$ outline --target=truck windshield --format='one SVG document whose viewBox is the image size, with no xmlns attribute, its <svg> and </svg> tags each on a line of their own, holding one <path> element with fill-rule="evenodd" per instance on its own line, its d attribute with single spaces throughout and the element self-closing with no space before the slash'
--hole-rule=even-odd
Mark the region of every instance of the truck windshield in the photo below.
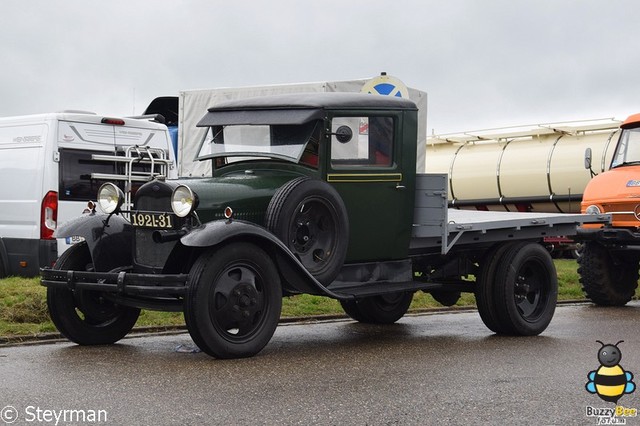
<svg viewBox="0 0 640 426">
<path fill-rule="evenodd" d="M 611 167 L 612 168 L 628 164 L 640 163 L 640 128 L 635 128 L 631 129 L 623 129 L 620 138 L 619 142 L 614 155 Z"/>
<path fill-rule="evenodd" d="M 319 121 L 314 121 L 298 125 L 240 125 L 212 126 L 208 128 L 197 156 L 197 160 L 225 157 L 240 157 L 235 160 L 241 160 L 254 159 L 267 157 L 285 160 L 298 163 L 307 146 L 317 146 L 319 135 Z"/>
</svg>

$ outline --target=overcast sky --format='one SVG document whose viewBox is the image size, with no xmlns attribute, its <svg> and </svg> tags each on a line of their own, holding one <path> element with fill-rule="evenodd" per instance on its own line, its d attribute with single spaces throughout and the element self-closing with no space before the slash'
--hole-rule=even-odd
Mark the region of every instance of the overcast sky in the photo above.
<svg viewBox="0 0 640 426">
<path fill-rule="evenodd" d="M 79 109 L 121 115 L 140 114 L 155 96 L 177 95 L 180 90 L 371 78 L 383 71 L 402 80 L 406 85 L 428 92 L 428 132 L 444 133 L 547 122 L 614 117 L 621 119 L 640 110 L 640 53 L 635 49 L 640 35 L 640 3 L 636 0 L 414 0 L 330 0 L 318 1 L 288 0 L 254 1 L 182 0 L 120 0 L 98 1 L 74 0 L 5 0 L 0 18 L 2 64 L 0 68 L 1 116 Z"/>
</svg>

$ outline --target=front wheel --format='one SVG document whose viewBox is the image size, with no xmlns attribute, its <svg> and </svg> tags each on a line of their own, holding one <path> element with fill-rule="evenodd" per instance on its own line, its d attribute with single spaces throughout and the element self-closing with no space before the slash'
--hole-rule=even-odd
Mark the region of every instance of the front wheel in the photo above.
<svg viewBox="0 0 640 426">
<path fill-rule="evenodd" d="M 239 358 L 253 356 L 264 348 L 274 333 L 280 317 L 282 302 L 282 293 L 279 275 L 271 258 L 260 248 L 253 244 L 238 242 L 205 252 L 194 264 L 191 269 L 184 310 L 186 324 L 191 337 L 202 351 L 217 358 Z"/>
<path fill-rule="evenodd" d="M 638 284 L 639 274 L 639 261 L 637 255 L 628 252 L 626 258 L 613 256 L 611 252 L 599 243 L 590 241 L 583 244 L 578 258 L 580 282 L 587 297 L 597 304 L 604 306 L 623 306 L 632 299 Z"/>
<path fill-rule="evenodd" d="M 137 320 L 140 313 L 140 309 L 118 305 L 108 300 L 102 292 L 49 287 L 47 291 L 47 303 L 50 316 L 52 321 L 63 336 L 80 345 L 97 345 L 114 343 L 122 338 L 131 331 Z M 61 255 L 54 266 L 54 269 L 63 270 L 85 271 L 92 269 L 90 252 L 85 241 L 72 246 Z"/>
<path fill-rule="evenodd" d="M 363 323 L 376 324 L 390 324 L 394 323 L 404 316 L 412 302 L 413 292 L 400 292 L 346 301 L 340 301 L 345 313 L 355 320 Z"/>
</svg>

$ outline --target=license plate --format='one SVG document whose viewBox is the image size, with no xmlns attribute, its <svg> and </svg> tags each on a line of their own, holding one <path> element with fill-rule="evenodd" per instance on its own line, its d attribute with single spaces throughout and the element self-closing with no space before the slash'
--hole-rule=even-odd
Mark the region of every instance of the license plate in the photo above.
<svg viewBox="0 0 640 426">
<path fill-rule="evenodd" d="M 133 212 L 131 215 L 131 222 L 134 227 L 162 229 L 170 229 L 174 227 L 175 220 L 174 215 L 166 213 L 142 212 Z"/>
<path fill-rule="evenodd" d="M 80 242 L 85 241 L 85 238 L 80 236 L 73 236 L 69 237 L 67 237 L 66 236 L 65 241 L 67 245 L 72 245 Z"/>
</svg>

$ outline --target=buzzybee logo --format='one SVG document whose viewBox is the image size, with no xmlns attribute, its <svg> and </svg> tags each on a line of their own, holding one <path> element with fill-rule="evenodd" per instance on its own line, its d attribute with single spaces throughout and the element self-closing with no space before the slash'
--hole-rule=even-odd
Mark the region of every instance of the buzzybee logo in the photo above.
<svg viewBox="0 0 640 426">
<path fill-rule="evenodd" d="M 620 364 L 622 357 L 622 353 L 618 346 L 622 341 L 612 344 L 605 344 L 597 339 L 600 346 L 597 356 L 601 366 L 587 374 L 588 382 L 584 385 L 588 393 L 598 395 L 602 400 L 616 404 L 615 407 L 597 408 L 599 407 L 586 406 L 586 416 L 597 418 L 596 424 L 626 424 L 626 417 L 637 417 L 637 408 L 625 408 L 617 403 L 623 395 L 633 393 L 636 388 L 633 378 L 633 373 L 625 370 Z"/>
<path fill-rule="evenodd" d="M 588 381 L 585 386 L 588 392 L 597 394 L 604 401 L 616 403 L 625 394 L 629 394 L 635 391 L 636 386 L 633 380 L 633 373 L 624 370 L 619 364 L 622 358 L 622 354 L 618 345 L 624 341 L 620 341 L 614 345 L 609 344 L 605 344 L 600 341 L 595 341 L 602 345 L 598 352 L 598 359 L 601 365 L 598 369 L 588 373 Z"/>
</svg>

